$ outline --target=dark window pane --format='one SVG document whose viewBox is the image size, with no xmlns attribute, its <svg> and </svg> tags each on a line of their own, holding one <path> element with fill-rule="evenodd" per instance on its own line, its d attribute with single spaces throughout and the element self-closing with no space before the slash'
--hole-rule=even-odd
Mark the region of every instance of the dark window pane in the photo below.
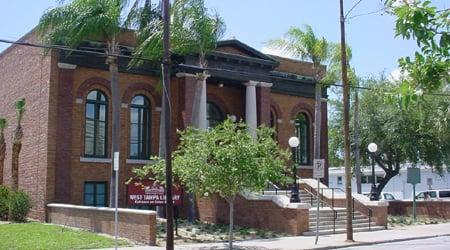
<svg viewBox="0 0 450 250">
<path fill-rule="evenodd" d="M 207 105 L 207 126 L 210 128 L 214 127 L 223 122 L 224 118 L 224 116 L 222 112 L 219 107 L 215 104 L 211 102 L 208 102 Z"/>
<path fill-rule="evenodd" d="M 88 94 L 87 99 L 88 100 L 93 100 L 93 101 L 97 100 L 97 91 L 92 91 Z"/>
<path fill-rule="evenodd" d="M 94 195 L 91 195 L 85 194 L 84 200 L 84 204 L 87 206 L 95 206 L 94 201 Z"/>
<path fill-rule="evenodd" d="M 296 135 L 299 139 L 300 143 L 296 151 L 296 160 L 298 164 L 301 164 L 306 165 L 310 163 L 310 158 L 309 160 L 310 153 L 309 148 L 310 144 L 309 139 L 309 123 L 308 119 L 305 114 L 301 113 L 299 114 L 298 114 L 295 122 L 296 130 L 295 128 L 296 134 Z"/>
<path fill-rule="evenodd" d="M 105 95 L 101 91 L 94 90 L 89 93 L 87 97 L 86 104 L 86 112 L 85 116 L 86 120 L 85 125 L 85 153 L 87 156 L 98 157 L 104 157 L 106 154 L 106 130 L 107 126 L 106 122 L 107 114 L 107 100 Z"/>
<path fill-rule="evenodd" d="M 98 120 L 102 121 L 106 121 L 106 105 L 100 105 L 99 108 L 99 116 Z"/>
<path fill-rule="evenodd" d="M 105 102 L 106 102 L 106 98 L 105 95 L 100 92 L 100 94 L 99 92 L 100 96 L 99 100 Z"/>
<path fill-rule="evenodd" d="M 88 155 L 93 155 L 94 153 L 94 139 L 92 138 L 86 138 L 85 141 L 85 154 Z"/>
<path fill-rule="evenodd" d="M 138 155 L 138 145 L 137 143 L 134 143 L 130 144 L 130 156 L 135 157 L 139 156 Z"/>
<path fill-rule="evenodd" d="M 134 105 L 145 105 L 144 97 L 142 96 L 137 96 L 133 98 L 132 103 Z"/>
<path fill-rule="evenodd" d="M 439 191 L 439 194 L 440 198 L 449 198 L 450 196 L 450 191 Z"/>
<path fill-rule="evenodd" d="M 151 125 L 149 101 L 145 96 L 135 96 L 132 101 L 130 111 L 130 156 L 134 158 L 148 159 L 150 155 L 150 148 L 148 144 L 152 143 L 151 142 L 150 133 Z"/>
<path fill-rule="evenodd" d="M 89 103 L 87 103 L 86 106 L 86 118 L 94 119 L 95 117 L 95 104 Z"/>
<path fill-rule="evenodd" d="M 106 205 L 105 199 L 105 195 L 103 194 L 101 195 L 97 194 L 96 197 L 96 202 L 95 206 L 100 207 L 105 207 Z"/>
<path fill-rule="evenodd" d="M 86 183 L 84 187 L 84 192 L 87 194 L 93 194 L 94 192 L 94 185 L 90 183 Z"/>
</svg>

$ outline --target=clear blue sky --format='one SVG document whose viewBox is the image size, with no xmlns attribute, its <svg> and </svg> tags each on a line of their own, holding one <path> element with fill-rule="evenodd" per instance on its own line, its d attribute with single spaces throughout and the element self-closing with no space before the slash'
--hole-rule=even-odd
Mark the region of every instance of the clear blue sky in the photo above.
<svg viewBox="0 0 450 250">
<path fill-rule="evenodd" d="M 219 12 L 225 20 L 227 27 L 225 38 L 234 37 L 259 50 L 263 49 L 268 40 L 281 37 L 290 26 L 300 26 L 304 24 L 310 24 L 318 35 L 323 36 L 327 39 L 335 42 L 339 42 L 339 11 L 338 0 L 206 0 L 207 5 Z M 412 54 L 415 49 L 415 43 L 394 38 L 394 17 L 379 13 L 370 15 L 365 15 L 351 19 L 347 24 L 347 40 L 353 49 L 353 57 L 352 64 L 356 69 L 358 74 L 362 76 L 377 74 L 382 71 L 389 73 L 397 67 L 397 58 Z M 11 1 L 4 0 L 0 2 L 0 38 L 16 40 L 34 27 L 37 23 L 44 10 L 56 5 L 57 0 L 15 0 Z M 351 16 L 372 12 L 382 8 L 381 0 L 363 0 L 357 8 L 352 11 Z M 449 7 L 450 3 L 446 0 L 436 0 L 432 1 L 441 8 Z M 347 11 L 357 0 L 346 0 Z M 4 50 L 8 45 L 0 43 L 0 51 Z"/>
</svg>

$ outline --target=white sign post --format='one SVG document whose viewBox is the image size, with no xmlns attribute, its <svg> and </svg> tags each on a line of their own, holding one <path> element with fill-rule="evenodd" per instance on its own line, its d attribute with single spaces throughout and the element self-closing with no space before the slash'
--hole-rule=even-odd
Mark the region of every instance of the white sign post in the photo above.
<svg viewBox="0 0 450 250">
<path fill-rule="evenodd" d="M 319 214 L 320 210 L 320 178 L 324 178 L 325 172 L 324 174 L 325 164 L 325 160 L 323 159 L 314 159 L 313 166 L 313 178 L 317 178 L 317 194 L 316 192 L 317 198 L 317 203 L 316 222 L 316 233 L 315 244 L 319 243 L 318 242 L 319 232 L 319 222 L 320 218 Z"/>
<path fill-rule="evenodd" d="M 113 159 L 113 168 L 116 173 L 115 178 L 115 221 L 114 225 L 115 233 L 115 249 L 119 248 L 118 247 L 118 187 L 119 181 L 118 183 L 119 175 L 119 152 L 114 152 Z"/>
</svg>

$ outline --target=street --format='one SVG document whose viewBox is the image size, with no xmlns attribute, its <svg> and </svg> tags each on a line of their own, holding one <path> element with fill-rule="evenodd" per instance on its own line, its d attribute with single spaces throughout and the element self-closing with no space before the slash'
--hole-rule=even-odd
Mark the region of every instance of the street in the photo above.
<svg viewBox="0 0 450 250">
<path fill-rule="evenodd" d="M 405 249 L 412 250 L 410 249 L 419 250 L 431 249 L 436 250 L 445 250 L 450 249 L 450 236 L 440 236 L 438 237 L 423 239 L 413 240 L 388 243 L 379 244 L 367 246 L 360 246 L 345 248 L 343 249 L 350 250 L 371 250 L 392 249 Z"/>
</svg>

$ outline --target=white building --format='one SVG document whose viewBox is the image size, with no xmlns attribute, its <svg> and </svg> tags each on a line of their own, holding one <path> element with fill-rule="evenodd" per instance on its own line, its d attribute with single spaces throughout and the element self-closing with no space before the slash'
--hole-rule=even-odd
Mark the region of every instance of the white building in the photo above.
<svg viewBox="0 0 450 250">
<path fill-rule="evenodd" d="M 430 168 L 428 167 L 421 167 L 421 183 L 416 185 L 416 193 L 427 190 L 434 189 L 450 189 L 450 174 L 445 170 L 443 176 L 441 176 Z M 398 175 L 392 178 L 387 184 L 383 190 L 383 192 L 388 192 L 393 194 L 396 199 L 412 199 L 413 188 L 412 185 L 407 183 L 407 171 L 406 167 L 403 167 Z M 345 167 L 329 167 L 329 188 L 339 188 L 344 189 L 345 181 Z M 371 167 L 364 167 L 362 170 L 361 180 L 363 193 L 370 192 L 372 181 L 372 177 Z M 376 166 L 375 171 L 376 179 L 379 180 L 385 176 L 385 172 L 380 168 Z M 352 182 L 352 191 L 356 193 L 356 180 L 353 175 Z"/>
</svg>

